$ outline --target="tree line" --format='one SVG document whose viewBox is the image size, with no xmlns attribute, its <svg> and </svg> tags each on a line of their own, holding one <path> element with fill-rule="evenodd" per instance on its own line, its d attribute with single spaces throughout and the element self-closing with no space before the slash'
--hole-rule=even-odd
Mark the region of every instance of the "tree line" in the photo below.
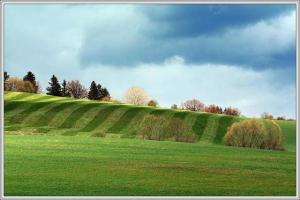
<svg viewBox="0 0 300 200">
<path fill-rule="evenodd" d="M 73 80 L 69 81 L 63 80 L 61 85 L 58 79 L 55 75 L 52 75 L 49 82 L 49 86 L 46 88 L 47 92 L 46 94 L 48 95 L 65 97 L 82 98 L 87 98 L 91 100 L 109 100 L 111 99 L 109 91 L 107 89 L 94 81 L 92 81 L 90 86 L 89 91 L 81 84 L 79 80 Z M 4 71 L 4 89 L 8 91 L 14 91 L 34 93 L 41 93 L 41 87 L 34 74 L 30 71 L 21 79 L 17 77 L 10 77 L 8 73 Z"/>
<path fill-rule="evenodd" d="M 111 97 L 109 91 L 104 87 L 94 81 L 92 81 L 88 90 L 81 84 L 79 80 L 73 80 L 69 81 L 63 80 L 61 85 L 57 78 L 54 74 L 50 79 L 49 85 L 46 89 L 48 95 L 67 97 L 80 98 L 87 98 L 91 100 L 111 101 Z M 4 90 L 15 91 L 37 93 L 41 93 L 41 87 L 34 74 L 30 70 L 22 79 L 15 77 L 10 77 L 8 73 L 4 71 Z M 210 105 L 206 105 L 197 99 L 186 100 L 186 101 L 182 103 L 180 107 L 175 104 L 171 105 L 171 109 L 178 109 L 187 110 L 195 112 L 206 112 L 220 114 L 239 116 L 241 113 L 239 109 L 230 106 L 223 108 L 220 106 L 212 104 Z M 128 89 L 125 93 L 124 97 L 123 102 L 136 105 L 145 105 L 155 107 L 159 106 L 158 102 L 150 97 L 145 91 L 145 90 L 138 86 L 135 86 Z M 271 119 L 284 120 L 286 119 L 283 115 L 276 118 L 272 115 L 267 113 L 263 113 L 260 118 L 267 119 Z M 114 100 L 114 102 L 121 103 L 120 101 Z"/>
</svg>

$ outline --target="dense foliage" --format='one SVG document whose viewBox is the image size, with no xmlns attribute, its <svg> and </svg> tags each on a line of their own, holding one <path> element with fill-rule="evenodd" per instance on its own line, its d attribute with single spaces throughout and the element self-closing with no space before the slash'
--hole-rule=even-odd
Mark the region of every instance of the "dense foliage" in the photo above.
<svg viewBox="0 0 300 200">
<path fill-rule="evenodd" d="M 282 132 L 279 126 L 273 121 L 267 121 L 263 122 L 255 119 L 246 120 L 239 122 L 235 122 L 228 130 L 228 131 L 224 137 L 224 144 L 229 146 L 246 147 L 263 149 L 282 150 Z"/>
</svg>

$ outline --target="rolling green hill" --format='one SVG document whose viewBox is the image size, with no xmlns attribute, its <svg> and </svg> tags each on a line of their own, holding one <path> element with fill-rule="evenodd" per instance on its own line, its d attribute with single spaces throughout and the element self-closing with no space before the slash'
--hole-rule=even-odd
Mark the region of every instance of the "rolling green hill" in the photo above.
<svg viewBox="0 0 300 200">
<path fill-rule="evenodd" d="M 296 192 L 296 121 L 278 121 L 283 131 L 286 151 L 276 151 L 256 149 L 231 147 L 220 145 L 227 128 L 234 122 L 245 118 L 205 113 L 200 113 L 111 103 L 34 94 L 13 92 L 5 92 L 4 111 L 5 134 L 4 143 L 4 195 L 9 196 L 44 196 L 65 195 L 69 196 L 84 195 L 88 196 L 117 195 L 150 195 L 187 196 L 198 195 L 205 196 L 220 195 L 224 196 L 253 195 L 263 196 L 267 195 L 294 196 Z M 135 137 L 140 123 L 145 115 L 159 115 L 168 118 L 179 118 L 184 120 L 200 138 L 199 143 L 186 143 L 167 141 L 155 141 L 136 139 L 125 139 Z M 99 131 L 108 133 L 106 138 L 87 137 Z"/>
<path fill-rule="evenodd" d="M 243 119 L 244 118 L 231 116 L 208 113 L 199 113 L 168 109 L 163 109 L 144 106 L 135 106 L 123 104 L 116 104 L 105 102 L 85 100 L 76 100 L 71 98 L 61 97 L 56 97 L 47 95 L 13 92 L 5 92 L 5 98 L 4 102 L 5 108 L 5 130 L 10 134 L 40 134 L 79 135 L 87 135 L 100 131 L 113 134 L 117 134 L 124 138 L 130 138 L 135 137 L 139 125 L 145 115 L 160 115 L 169 118 L 179 118 L 184 120 L 200 138 L 200 141 L 206 141 L 210 143 L 220 144 L 227 129 L 232 123 Z M 280 121 L 279 124 L 283 130 L 286 139 L 285 140 L 287 148 L 294 150 L 295 142 L 295 121 Z"/>
</svg>

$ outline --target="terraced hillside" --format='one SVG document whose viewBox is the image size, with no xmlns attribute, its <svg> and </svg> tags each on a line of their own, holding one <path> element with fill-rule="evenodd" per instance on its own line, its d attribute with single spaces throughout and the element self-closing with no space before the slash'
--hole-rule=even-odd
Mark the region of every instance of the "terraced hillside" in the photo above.
<svg viewBox="0 0 300 200">
<path fill-rule="evenodd" d="M 13 92 L 5 92 L 5 131 L 8 131 L 8 134 L 40 134 L 79 135 L 86 135 L 101 131 L 106 133 L 117 134 L 118 136 L 128 138 L 135 137 L 139 125 L 145 115 L 160 115 L 169 118 L 179 118 L 185 121 L 199 137 L 201 141 L 218 144 L 222 142 L 222 139 L 227 129 L 233 122 L 241 120 L 243 118 L 230 116 L 207 113 L 198 113 L 168 109 L 163 109 L 148 107 L 128 105 L 86 100 L 76 100 L 72 98 L 56 97 L 47 95 Z M 284 130 L 292 131 L 289 127 L 281 124 Z M 295 140 L 287 140 L 292 143 Z"/>
</svg>

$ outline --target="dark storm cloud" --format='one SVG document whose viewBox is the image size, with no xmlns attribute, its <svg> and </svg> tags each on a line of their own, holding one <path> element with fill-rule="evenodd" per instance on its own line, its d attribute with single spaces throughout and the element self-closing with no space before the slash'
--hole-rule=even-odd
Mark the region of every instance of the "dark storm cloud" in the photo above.
<svg viewBox="0 0 300 200">
<path fill-rule="evenodd" d="M 295 5 L 279 4 L 268 5 L 260 4 L 248 4 L 240 5 L 242 4 L 213 5 L 209 4 L 199 5 L 194 5 L 187 4 L 183 5 L 173 5 L 147 6 L 141 7 L 141 11 L 147 15 L 154 22 L 159 24 L 159 26 L 165 28 L 156 30 L 151 34 L 162 37 L 193 37 L 205 34 L 217 34 L 229 28 L 233 28 L 242 27 L 259 21 L 268 19 L 291 11 L 295 9 Z"/>
<path fill-rule="evenodd" d="M 180 56 L 184 58 L 187 63 L 209 63 L 232 64 L 243 66 L 249 66 L 259 69 L 271 67 L 294 67 L 295 57 L 293 53 L 295 50 L 295 15 L 290 14 L 295 12 L 295 6 L 286 4 L 276 5 L 208 5 L 146 5 L 134 7 L 134 10 L 123 10 L 123 14 L 127 14 L 128 18 L 114 17 L 104 25 L 102 22 L 93 24 L 86 32 L 79 56 L 82 66 L 87 67 L 96 64 L 102 64 L 118 66 L 133 66 L 142 63 L 159 63 L 172 56 Z M 274 45 L 269 45 L 271 41 Z M 289 16 L 288 20 L 285 16 Z"/>
</svg>

